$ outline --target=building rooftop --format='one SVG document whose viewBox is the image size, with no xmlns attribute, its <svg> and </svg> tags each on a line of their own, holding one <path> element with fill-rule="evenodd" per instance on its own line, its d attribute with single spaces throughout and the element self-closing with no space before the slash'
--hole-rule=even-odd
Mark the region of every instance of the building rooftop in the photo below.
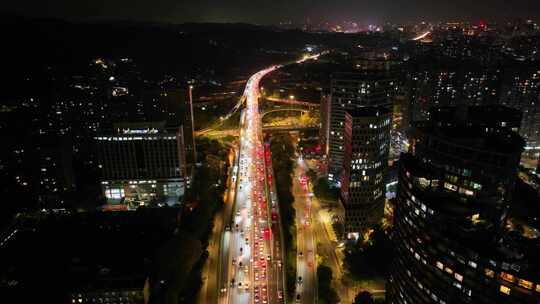
<svg viewBox="0 0 540 304">
<path fill-rule="evenodd" d="M 120 134 L 126 135 L 143 134 L 156 134 L 161 132 L 165 130 L 166 122 L 164 121 L 155 121 L 153 122 L 125 122 L 117 123 L 113 124 L 114 131 Z"/>
<path fill-rule="evenodd" d="M 419 122 L 415 124 L 416 128 L 423 133 L 440 138 L 456 146 L 460 145 L 467 149 L 474 150 L 488 151 L 495 154 L 498 153 L 504 154 L 513 153 L 521 153 L 524 146 L 524 141 L 517 133 L 504 128 L 486 129 L 485 127 L 473 125 L 465 125 L 461 124 L 449 126 L 437 126 L 428 121 L 426 122 Z"/>
</svg>

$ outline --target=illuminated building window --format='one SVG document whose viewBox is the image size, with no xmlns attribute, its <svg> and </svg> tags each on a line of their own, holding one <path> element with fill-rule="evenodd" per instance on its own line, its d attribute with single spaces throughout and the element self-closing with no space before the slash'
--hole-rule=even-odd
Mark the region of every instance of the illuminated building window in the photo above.
<svg viewBox="0 0 540 304">
<path fill-rule="evenodd" d="M 472 182 L 471 183 L 472 185 L 475 190 L 481 190 L 482 186 L 482 185 Z"/>
<path fill-rule="evenodd" d="M 494 271 L 491 270 L 487 268 L 485 270 L 485 275 L 488 277 L 493 278 L 494 276 Z"/>
<path fill-rule="evenodd" d="M 111 189 L 107 189 L 106 192 L 106 197 L 112 199 L 120 199 L 125 196 L 124 191 L 124 189 L 113 188 Z"/>
<path fill-rule="evenodd" d="M 505 294 L 510 295 L 511 289 L 509 287 L 502 285 L 500 287 L 500 292 Z"/>
<path fill-rule="evenodd" d="M 437 268 L 441 269 L 442 271 L 444 268 L 444 266 L 441 262 L 437 261 L 436 264 Z"/>
<path fill-rule="evenodd" d="M 477 268 L 477 263 L 473 261 L 469 261 L 468 263 L 470 267 L 471 266 L 473 268 Z"/>
<path fill-rule="evenodd" d="M 421 177 L 418 180 L 418 184 L 419 182 L 420 186 L 424 188 L 429 187 L 429 182 L 431 181 L 425 178 Z"/>
<path fill-rule="evenodd" d="M 474 194 L 474 192 L 468 189 L 462 188 L 460 188 L 459 191 L 459 193 L 464 194 L 469 196 L 473 196 Z"/>
<path fill-rule="evenodd" d="M 448 180 L 454 183 L 458 183 L 457 182 L 458 179 L 457 176 L 451 175 L 447 175 Z"/>
<path fill-rule="evenodd" d="M 514 282 L 514 276 L 510 274 L 503 272 L 502 271 L 501 275 L 500 275 L 503 280 L 510 282 Z"/>
<path fill-rule="evenodd" d="M 518 285 L 527 289 L 533 289 L 533 283 L 529 281 L 521 279 L 518 281 Z"/>
<path fill-rule="evenodd" d="M 455 279 L 461 282 L 463 281 L 463 277 L 462 275 L 458 273 L 454 273 L 454 275 Z"/>
<path fill-rule="evenodd" d="M 445 270 L 447 273 L 452 274 L 453 274 L 453 270 L 451 268 L 447 267 L 446 266 Z"/>
<path fill-rule="evenodd" d="M 445 182 L 444 185 L 445 188 L 452 191 L 457 191 L 458 187 L 457 186 L 450 183 Z"/>
<path fill-rule="evenodd" d="M 536 287 L 536 292 L 540 292 L 540 284 L 537 284 Z"/>
</svg>

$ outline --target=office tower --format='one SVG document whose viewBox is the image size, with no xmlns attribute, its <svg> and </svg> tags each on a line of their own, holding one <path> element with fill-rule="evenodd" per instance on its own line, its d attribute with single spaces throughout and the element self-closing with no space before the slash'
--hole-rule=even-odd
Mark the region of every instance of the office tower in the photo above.
<svg viewBox="0 0 540 304">
<path fill-rule="evenodd" d="M 411 105 L 410 108 L 410 121 L 420 121 L 426 119 L 429 111 L 431 107 L 456 105 L 459 99 L 459 92 L 460 86 L 458 80 L 458 76 L 455 71 L 441 70 L 437 71 L 425 70 L 412 72 L 409 76 L 409 86 L 410 90 L 409 95 Z"/>
<path fill-rule="evenodd" d="M 540 70 L 531 74 L 520 75 L 516 75 L 510 85 L 504 89 L 501 98 L 501 103 L 508 106 L 521 110 L 523 112 L 523 116 L 520 133 L 526 142 L 525 151 L 531 154 L 540 152 Z"/>
<path fill-rule="evenodd" d="M 439 125 L 434 121 L 417 123 L 412 135 L 410 152 L 401 155 L 398 175 L 399 183 L 394 215 L 393 243 L 396 250 L 387 290 L 387 299 L 392 303 L 445 303 L 449 304 L 472 303 L 537 303 L 540 290 L 537 257 L 539 245 L 537 240 L 514 228 L 510 223 L 527 222 L 517 218 L 510 208 L 516 204 L 514 198 L 518 167 L 524 143 L 518 134 L 505 127 L 489 128 L 463 120 L 449 125 Z"/>
<path fill-rule="evenodd" d="M 188 89 L 180 88 L 174 83 L 162 84 L 158 99 L 153 103 L 148 103 L 152 108 L 145 110 L 149 114 L 146 121 L 161 121 L 163 120 L 167 122 L 167 127 L 177 127 L 181 125 L 183 129 L 186 163 L 186 185 L 189 189 L 194 173 L 192 167 L 197 160 L 196 155 L 194 128 L 194 122 L 192 98 L 192 85 Z"/>
<path fill-rule="evenodd" d="M 380 222 L 383 216 L 385 199 L 385 178 L 387 171 L 391 117 L 391 113 L 386 107 L 363 107 L 358 109 L 348 110 L 345 115 L 344 136 L 344 152 L 343 171 L 341 185 L 341 200 L 345 210 L 345 232 L 349 239 L 358 239 L 360 233 Z"/>
<path fill-rule="evenodd" d="M 325 157 L 328 157 L 329 139 L 330 125 L 330 121 L 331 103 L 330 94 L 324 92 L 321 96 L 320 110 L 321 124 L 320 132 L 319 136 L 319 140 L 321 148 Z"/>
<path fill-rule="evenodd" d="M 394 90 L 395 82 L 385 73 L 377 71 L 364 71 L 356 73 L 340 73 L 332 75 L 330 99 L 331 102 L 330 109 L 329 142 L 328 175 L 329 182 L 337 186 L 340 186 L 340 174 L 343 167 L 344 151 L 344 124 L 346 111 L 368 106 L 379 106 L 390 107 L 391 99 L 389 98 Z"/>
<path fill-rule="evenodd" d="M 185 190 L 186 170 L 185 151 L 182 126 L 174 128 L 165 128 L 165 122 L 145 122 L 143 123 L 120 123 L 114 125 L 114 130 L 96 137 L 99 155 L 103 173 L 102 180 L 102 189 L 110 206 L 121 206 L 118 208 L 134 208 L 139 205 L 158 204 L 165 204 L 172 205 L 177 203 Z"/>
</svg>

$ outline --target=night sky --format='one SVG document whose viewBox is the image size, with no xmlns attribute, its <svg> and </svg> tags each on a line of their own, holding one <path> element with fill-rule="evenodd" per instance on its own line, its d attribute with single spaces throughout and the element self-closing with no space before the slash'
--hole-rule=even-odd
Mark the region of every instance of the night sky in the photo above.
<svg viewBox="0 0 540 304">
<path fill-rule="evenodd" d="M 76 20 L 116 19 L 181 23 L 186 22 L 245 22 L 263 24 L 277 23 L 281 21 L 303 21 L 308 17 L 312 20 L 324 20 L 335 21 L 352 20 L 364 24 L 387 21 L 401 22 L 425 20 L 430 21 L 464 19 L 474 21 L 481 19 L 495 19 L 521 17 L 536 20 L 540 17 L 540 0 L 182 0 L 154 0 L 150 1 L 132 0 L 9 0 L 3 2 L 0 10 L 21 15 L 48 17 L 57 17 Z"/>
</svg>

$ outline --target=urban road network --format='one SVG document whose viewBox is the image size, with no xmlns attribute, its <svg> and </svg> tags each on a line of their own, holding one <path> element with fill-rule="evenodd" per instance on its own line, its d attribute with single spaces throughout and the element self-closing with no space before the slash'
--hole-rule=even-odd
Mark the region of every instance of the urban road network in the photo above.
<svg viewBox="0 0 540 304">
<path fill-rule="evenodd" d="M 242 99 L 245 100 L 246 106 L 241 115 L 240 128 L 240 144 L 233 169 L 231 191 L 234 196 L 230 219 L 223 232 L 219 259 L 218 278 L 219 293 L 218 300 L 220 304 L 284 303 L 285 292 L 284 287 L 283 260 L 278 203 L 272 178 L 273 174 L 268 145 L 264 144 L 261 117 L 259 111 L 259 82 L 264 76 L 282 66 L 276 65 L 260 71 L 251 76 L 247 83 Z M 303 58 L 296 63 L 311 59 L 316 59 L 318 55 Z"/>
<path fill-rule="evenodd" d="M 271 207 L 268 198 L 264 148 L 262 134 L 262 125 L 259 113 L 258 103 L 259 93 L 259 83 L 262 77 L 280 67 L 273 66 L 255 74 L 248 80 L 244 93 L 246 107 L 241 116 L 240 137 L 240 146 L 237 161 L 233 169 L 233 184 L 236 188 L 236 196 L 232 211 L 232 219 L 224 232 L 221 262 L 220 303 L 278 303 L 278 296 L 283 297 L 283 283 L 280 287 L 275 283 L 281 280 L 281 274 L 273 250 L 274 233 L 272 229 Z"/>
</svg>

